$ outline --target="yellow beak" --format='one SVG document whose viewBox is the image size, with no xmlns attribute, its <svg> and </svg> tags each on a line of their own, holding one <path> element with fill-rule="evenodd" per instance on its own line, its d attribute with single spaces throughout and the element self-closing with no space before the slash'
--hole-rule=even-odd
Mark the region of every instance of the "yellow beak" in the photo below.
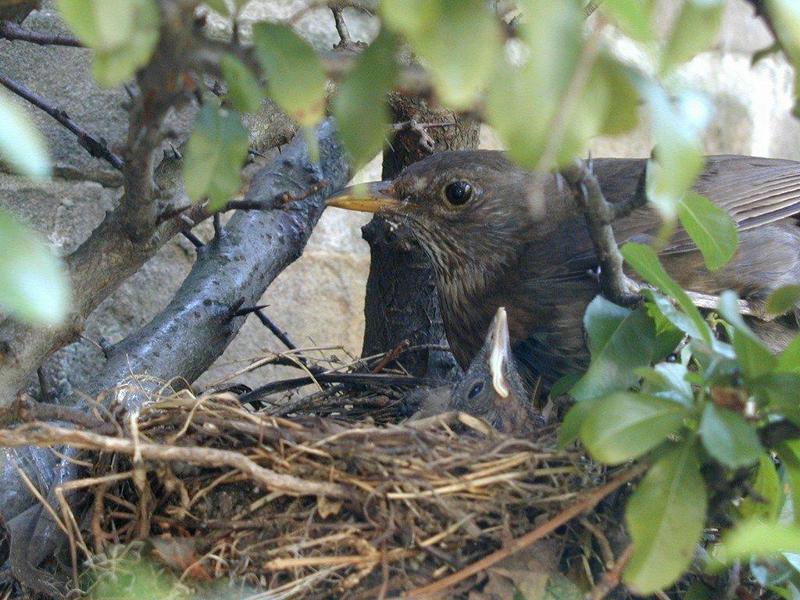
<svg viewBox="0 0 800 600">
<path fill-rule="evenodd" d="M 405 203 L 395 196 L 391 181 L 378 181 L 359 184 L 345 188 L 338 193 L 328 198 L 326 202 L 327 206 L 357 211 L 377 213 L 399 213 Z"/>
</svg>

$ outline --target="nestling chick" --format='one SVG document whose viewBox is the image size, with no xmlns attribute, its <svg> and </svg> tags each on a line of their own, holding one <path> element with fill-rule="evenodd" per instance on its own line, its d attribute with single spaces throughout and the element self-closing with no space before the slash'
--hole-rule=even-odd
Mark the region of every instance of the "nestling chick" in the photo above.
<svg viewBox="0 0 800 600">
<path fill-rule="evenodd" d="M 497 311 L 486 335 L 485 342 L 460 381 L 452 388 L 430 390 L 422 400 L 419 411 L 414 418 L 420 418 L 450 411 L 461 411 L 482 419 L 499 431 L 519 437 L 532 437 L 543 424 L 541 416 L 533 409 L 511 350 L 507 313 L 501 306 Z"/>
</svg>

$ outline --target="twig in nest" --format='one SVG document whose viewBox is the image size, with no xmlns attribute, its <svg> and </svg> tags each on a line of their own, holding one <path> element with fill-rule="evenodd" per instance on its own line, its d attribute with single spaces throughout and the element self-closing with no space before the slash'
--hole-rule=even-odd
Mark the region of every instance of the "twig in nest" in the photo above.
<svg viewBox="0 0 800 600">
<path fill-rule="evenodd" d="M 69 117 L 66 112 L 36 94 L 21 84 L 8 78 L 0 73 L 0 83 L 14 93 L 48 114 L 76 136 L 79 144 L 87 150 L 91 156 L 104 159 L 119 171 L 123 169 L 123 160 L 109 149 L 106 141 L 93 136 Z"/>
<path fill-rule="evenodd" d="M 618 475 L 608 483 L 600 487 L 530 532 L 513 540 L 502 548 L 462 569 L 440 580 L 428 585 L 416 588 L 403 595 L 405 599 L 424 598 L 440 593 L 465 579 L 485 570 L 511 555 L 528 547 L 532 544 L 548 535 L 577 516 L 591 509 L 604 498 L 623 485 L 638 477 L 647 469 L 647 465 L 640 464 Z"/>
<path fill-rule="evenodd" d="M 226 466 L 239 470 L 270 491 L 279 491 L 290 495 L 309 496 L 326 496 L 332 498 L 348 498 L 352 494 L 345 486 L 327 482 L 306 480 L 290 475 L 282 474 L 261 466 L 248 457 L 238 452 L 197 446 L 170 446 L 118 438 L 46 424 L 21 425 L 18 429 L 0 431 L 0 444 L 9 447 L 32 445 L 42 446 L 67 445 L 77 448 L 139 456 L 142 460 L 179 461 L 206 467 L 217 467 Z"/>
<path fill-rule="evenodd" d="M 38 402 L 23 392 L 18 396 L 15 406 L 19 420 L 25 421 L 61 421 L 73 424 L 88 429 L 103 429 L 108 424 L 96 418 L 91 414 L 83 410 L 57 404 L 43 403 Z"/>
<path fill-rule="evenodd" d="M 18 24 L 11 21 L 2 21 L 0 24 L 0 37 L 9 40 L 15 40 L 28 42 L 40 45 L 52 45 L 74 47 L 82 47 L 83 45 L 79 40 L 69 35 L 37 32 L 27 29 Z"/>
<path fill-rule="evenodd" d="M 366 385 L 379 385 L 412 386 L 426 383 L 423 379 L 411 376 L 393 375 L 366 373 L 322 373 L 307 376 L 271 382 L 239 397 L 241 403 L 251 403 L 261 400 L 264 396 L 275 393 L 285 391 L 311 383 L 336 383 Z"/>
<path fill-rule="evenodd" d="M 623 551 L 613 565 L 605 574 L 603 578 L 586 596 L 587 600 L 602 600 L 620 584 L 622 572 L 629 561 L 634 547 L 630 545 L 623 550 Z"/>
<path fill-rule="evenodd" d="M 599 277 L 602 294 L 611 301 L 621 305 L 630 305 L 639 302 L 641 298 L 638 285 L 626 277 L 623 271 L 623 260 L 614 235 L 612 226 L 613 222 L 645 204 L 647 199 L 641 184 L 635 194 L 623 202 L 611 203 L 606 200 L 598 180 L 589 165 L 583 161 L 576 161 L 560 173 L 573 188 L 577 199 L 583 210 L 590 236 L 600 263 Z"/>
</svg>

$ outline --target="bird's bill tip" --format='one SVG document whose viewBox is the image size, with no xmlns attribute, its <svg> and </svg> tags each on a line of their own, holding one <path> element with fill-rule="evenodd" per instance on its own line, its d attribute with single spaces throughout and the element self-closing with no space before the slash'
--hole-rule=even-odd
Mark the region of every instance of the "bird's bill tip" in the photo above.
<svg viewBox="0 0 800 600">
<path fill-rule="evenodd" d="M 507 314 L 505 308 L 499 307 L 490 327 L 489 335 L 491 336 L 491 350 L 489 360 L 489 366 L 492 378 L 492 382 L 495 392 L 502 398 L 507 398 L 510 394 L 510 387 L 506 375 L 506 370 L 511 354 L 510 334 L 508 328 Z"/>
<path fill-rule="evenodd" d="M 403 203 L 395 196 L 391 181 L 378 181 L 358 184 L 345 188 L 327 199 L 327 206 L 357 211 L 377 213 L 382 212 L 396 213 Z"/>
</svg>

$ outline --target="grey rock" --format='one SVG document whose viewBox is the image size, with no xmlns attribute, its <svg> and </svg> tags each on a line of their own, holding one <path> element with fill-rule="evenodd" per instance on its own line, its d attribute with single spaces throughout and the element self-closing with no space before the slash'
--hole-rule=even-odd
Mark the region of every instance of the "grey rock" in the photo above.
<svg viewBox="0 0 800 600">
<path fill-rule="evenodd" d="M 73 182 L 56 178 L 49 181 L 33 181 L 20 176 L 0 174 L 0 206 L 8 210 L 46 236 L 56 253 L 63 256 L 75 249 L 103 219 L 106 211 L 112 209 L 119 194 L 118 190 L 108 189 L 97 183 L 88 181 Z"/>
<path fill-rule="evenodd" d="M 105 139 L 112 149 L 122 147 L 127 130 L 127 111 L 122 107 L 128 97 L 123 89 L 101 89 L 94 84 L 91 73 L 91 51 L 79 48 L 35 45 L 19 41 L 0 40 L 0 69 L 4 74 L 60 108 L 97 138 Z M 21 100 L 15 100 L 30 116 L 47 141 L 57 175 L 64 178 L 93 180 L 108 185 L 120 185 L 122 176 L 105 161 L 91 156 L 78 143 L 75 136 L 45 113 Z M 25 27 L 39 32 L 64 34 L 69 32 L 52 7 L 45 5 L 41 10 L 32 12 L 24 22 Z"/>
</svg>

